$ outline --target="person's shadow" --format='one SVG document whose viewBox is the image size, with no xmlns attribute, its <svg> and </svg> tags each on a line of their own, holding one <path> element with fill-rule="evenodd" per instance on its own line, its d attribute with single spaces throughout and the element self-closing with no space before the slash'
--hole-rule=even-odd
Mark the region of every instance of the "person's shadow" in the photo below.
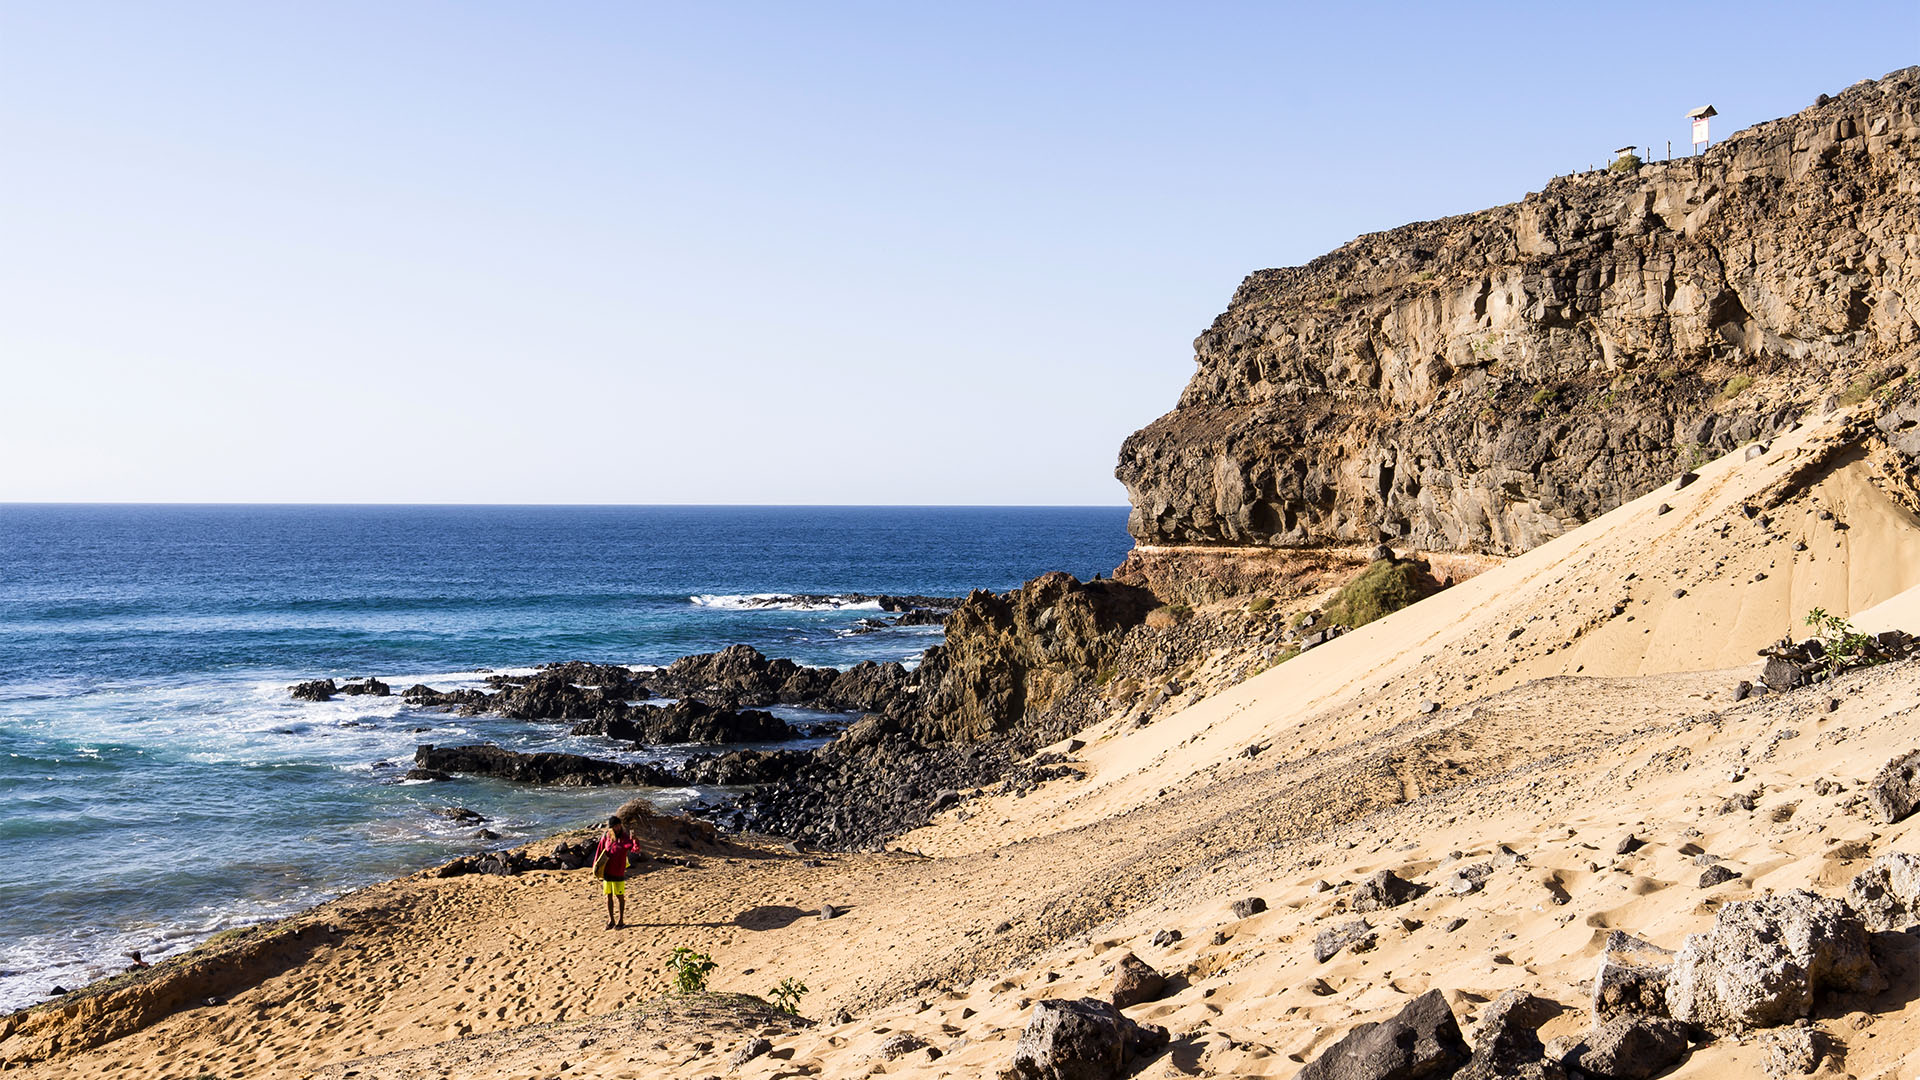
<svg viewBox="0 0 1920 1080">
<path fill-rule="evenodd" d="M 818 917 L 819 911 L 811 911 L 787 905 L 762 905 L 740 913 L 733 921 L 736 926 L 747 930 L 762 931 L 782 929 L 802 918 Z M 846 912 L 847 908 L 835 905 L 837 912 Z"/>
</svg>

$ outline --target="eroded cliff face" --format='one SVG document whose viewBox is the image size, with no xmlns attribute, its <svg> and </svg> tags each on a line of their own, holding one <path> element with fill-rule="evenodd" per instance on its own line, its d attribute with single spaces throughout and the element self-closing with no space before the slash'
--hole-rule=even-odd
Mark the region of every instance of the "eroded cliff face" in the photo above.
<svg viewBox="0 0 1920 1080">
<path fill-rule="evenodd" d="M 1802 113 L 1741 131 L 1700 158 L 1558 179 L 1516 204 L 1362 237 L 1304 266 L 1253 273 L 1195 345 L 1198 369 L 1175 409 L 1126 440 L 1117 471 L 1134 504 L 1129 529 L 1141 545 L 1304 547 L 1372 545 L 1508 556 L 1529 549 L 1670 479 L 1681 469 L 1781 427 L 1806 411 L 1872 393 L 1920 356 L 1920 66 L 1860 84 Z"/>
</svg>

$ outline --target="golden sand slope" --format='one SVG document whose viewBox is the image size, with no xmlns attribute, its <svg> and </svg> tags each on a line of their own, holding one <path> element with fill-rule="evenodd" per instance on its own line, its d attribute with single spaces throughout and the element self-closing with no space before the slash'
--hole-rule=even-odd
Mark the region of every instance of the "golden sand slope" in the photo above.
<svg viewBox="0 0 1920 1080">
<path fill-rule="evenodd" d="M 634 882 L 628 931 L 604 931 L 585 871 L 391 882 L 315 910 L 303 923 L 333 926 L 283 969 L 98 1047 L 43 1056 L 65 1034 L 57 1021 L 0 1037 L 0 1056 L 40 1077 L 538 1077 L 988 1075 L 1005 1066 L 1034 998 L 1105 993 L 1113 960 L 1130 950 L 1179 980 L 1170 995 L 1130 1011 L 1173 1030 L 1176 1042 L 1143 1076 L 1289 1075 L 1347 1029 L 1439 986 L 1465 1022 L 1502 989 L 1523 986 L 1571 1007 L 1545 1034 L 1584 1028 L 1585 981 L 1606 930 L 1625 927 L 1670 948 L 1710 923 L 1716 905 L 1758 890 L 1810 886 L 1834 894 L 1871 854 L 1917 849 L 1913 823 L 1874 829 L 1859 814 L 1858 784 L 1890 756 L 1920 744 L 1920 664 L 1850 674 L 1834 686 L 1732 704 L 1729 692 L 1761 644 L 1790 630 L 1809 606 L 1898 616 L 1920 577 L 1920 526 L 1872 489 L 1864 461 L 1830 446 L 1832 429 L 1813 427 L 1777 441 L 1762 458 L 1716 461 L 1683 491 L 1659 491 L 1543 548 L 1147 727 L 1105 725 L 1087 733 L 1086 781 L 1055 781 L 1027 798 L 975 799 L 900 844 L 927 853 L 806 858 L 775 849 L 706 853 L 692 867 L 658 866 Z M 1920 1065 L 1915 972 L 1877 999 L 1836 1003 L 1818 1019 L 1856 1077 L 1911 1076 Z M 1377 947 L 1316 963 L 1313 935 L 1348 918 L 1348 884 L 1381 867 L 1434 883 L 1460 863 L 1494 862 L 1485 891 L 1459 898 L 1436 892 L 1376 919 Z M 808 982 L 807 1016 L 852 1018 L 805 1028 L 724 1000 L 661 1004 L 661 961 L 679 943 L 713 953 L 716 990 L 760 994 L 786 976 Z M 1698 1050 L 1676 1076 L 1749 1075 L 1759 1049 L 1726 1041 Z M 1696 848 L 1741 870 L 1741 879 L 1701 890 Z M 728 1055 L 758 1034 L 775 1049 L 729 1072 Z M 1260 895 L 1268 911 L 1236 921 L 1230 903 Z M 1650 843 L 1630 856 L 1613 854 L 1628 830 Z M 1755 795 L 1755 810 L 1720 811 L 1731 794 Z M 829 922 L 811 916 L 823 902 L 847 909 Z M 1182 932 L 1167 948 L 1149 942 L 1162 927 Z"/>
</svg>

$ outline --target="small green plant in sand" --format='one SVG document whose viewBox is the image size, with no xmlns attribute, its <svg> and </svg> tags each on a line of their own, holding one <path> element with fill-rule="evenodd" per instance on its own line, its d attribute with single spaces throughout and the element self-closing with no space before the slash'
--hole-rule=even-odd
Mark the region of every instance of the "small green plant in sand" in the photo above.
<svg viewBox="0 0 1920 1080">
<path fill-rule="evenodd" d="M 706 988 L 709 975 L 717 968 L 717 964 L 706 954 L 685 946 L 675 947 L 666 967 L 675 988 L 681 994 L 702 993 Z"/>
<path fill-rule="evenodd" d="M 1255 597 L 1249 601 L 1247 609 L 1250 613 L 1262 613 L 1271 609 L 1275 603 L 1273 597 L 1261 595 Z"/>
<path fill-rule="evenodd" d="M 1826 612 L 1823 608 L 1816 607 L 1810 610 L 1805 619 L 1806 624 L 1814 629 L 1816 637 L 1822 646 L 1830 677 L 1849 667 L 1861 664 L 1870 640 L 1867 635 L 1856 630 L 1849 621 L 1840 616 Z"/>
<path fill-rule="evenodd" d="M 1431 589 L 1425 585 L 1423 573 L 1412 563 L 1381 559 L 1370 564 L 1359 575 L 1340 590 L 1324 609 L 1325 618 L 1330 622 L 1356 628 L 1405 607 L 1425 597 Z"/>
<path fill-rule="evenodd" d="M 784 979 L 768 993 L 768 998 L 778 1009 L 789 1014 L 798 1015 L 800 1001 L 809 991 L 805 984 L 796 979 L 789 977 Z"/>
</svg>

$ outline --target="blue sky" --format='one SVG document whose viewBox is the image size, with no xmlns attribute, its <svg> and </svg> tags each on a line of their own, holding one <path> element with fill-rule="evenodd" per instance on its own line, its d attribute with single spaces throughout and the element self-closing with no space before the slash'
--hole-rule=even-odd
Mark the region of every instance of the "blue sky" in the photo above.
<svg viewBox="0 0 1920 1080">
<path fill-rule="evenodd" d="M 1250 270 L 1302 262 L 1363 232 L 1511 201 L 1623 144 L 1685 140 L 1687 108 L 1717 104 L 1716 135 L 1807 106 L 1815 96 L 1920 60 L 1920 4 L 1571 5 L 350 3 L 0 3 L 0 363 L 8 393 L 0 500 L 730 503 L 1123 503 L 1111 466 L 1124 436 L 1171 407 L 1192 366 L 1190 344 Z"/>
</svg>

